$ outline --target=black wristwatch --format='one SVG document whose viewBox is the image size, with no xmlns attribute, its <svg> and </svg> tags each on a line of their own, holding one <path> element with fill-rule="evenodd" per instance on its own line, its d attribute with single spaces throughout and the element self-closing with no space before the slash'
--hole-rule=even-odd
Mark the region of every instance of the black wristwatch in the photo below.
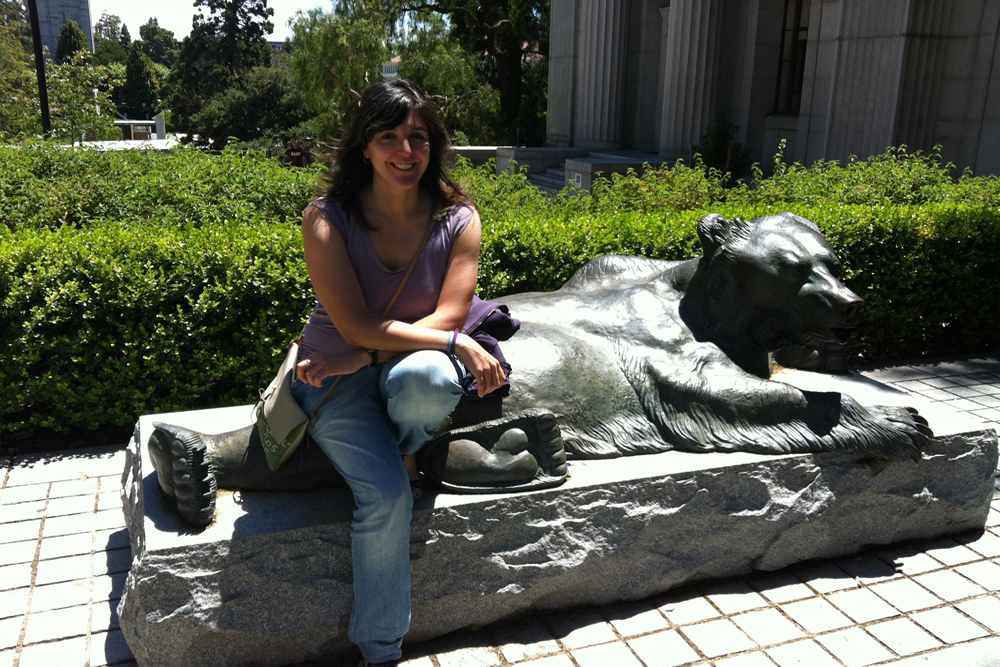
<svg viewBox="0 0 1000 667">
<path fill-rule="evenodd" d="M 367 349 L 367 351 L 371 357 L 371 361 L 369 366 L 376 366 L 378 362 L 377 357 L 377 351 L 373 349 Z"/>
</svg>

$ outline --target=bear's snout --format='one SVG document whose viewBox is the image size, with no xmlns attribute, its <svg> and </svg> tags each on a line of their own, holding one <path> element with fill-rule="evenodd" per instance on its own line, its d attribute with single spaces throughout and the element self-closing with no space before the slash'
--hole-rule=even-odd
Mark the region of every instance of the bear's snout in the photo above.
<svg viewBox="0 0 1000 667">
<path fill-rule="evenodd" d="M 846 290 L 851 297 L 842 301 L 840 305 L 841 312 L 845 326 L 853 328 L 857 326 L 865 307 L 864 301 L 850 290 Z"/>
</svg>

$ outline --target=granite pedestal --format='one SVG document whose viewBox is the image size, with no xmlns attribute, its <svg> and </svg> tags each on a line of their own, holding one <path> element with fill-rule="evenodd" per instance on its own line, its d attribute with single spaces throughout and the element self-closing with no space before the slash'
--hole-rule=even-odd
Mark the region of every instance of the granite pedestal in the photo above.
<svg viewBox="0 0 1000 667">
<path fill-rule="evenodd" d="M 776 377 L 807 389 L 847 392 L 865 404 L 917 404 L 938 436 L 920 462 L 885 462 L 851 454 L 829 453 L 782 456 L 668 453 L 608 460 L 571 462 L 569 481 L 561 488 L 514 495 L 467 496 L 427 493 L 415 506 L 411 545 L 413 580 L 413 621 L 407 642 L 424 640 L 469 626 L 478 626 L 535 610 L 640 599 L 695 580 L 774 570 L 802 560 L 850 555 L 871 546 L 956 533 L 985 525 L 997 461 L 997 437 L 994 430 L 938 404 L 924 404 L 857 375 L 839 378 L 792 372 Z M 350 517 L 353 504 L 347 489 L 287 493 L 220 492 L 215 523 L 203 531 L 192 530 L 165 506 L 145 450 L 153 419 L 218 433 L 247 424 L 251 408 L 245 407 L 141 417 L 128 453 L 122 492 L 134 559 L 119 609 L 121 628 L 140 667 L 285 665 L 357 655 L 345 638 L 351 601 Z"/>
</svg>

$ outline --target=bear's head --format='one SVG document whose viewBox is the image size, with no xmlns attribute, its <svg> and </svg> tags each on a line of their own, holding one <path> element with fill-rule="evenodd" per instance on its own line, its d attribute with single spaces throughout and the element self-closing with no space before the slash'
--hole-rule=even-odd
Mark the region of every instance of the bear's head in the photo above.
<svg viewBox="0 0 1000 667">
<path fill-rule="evenodd" d="M 846 343 L 852 329 L 857 326 L 865 302 L 840 282 L 840 263 L 832 248 L 812 222 L 789 212 L 748 221 L 729 220 L 718 214 L 707 215 L 699 222 L 698 233 L 705 252 L 697 271 L 703 275 L 698 304 L 702 312 L 702 319 L 712 338 L 736 346 L 770 352 L 789 344 Z"/>
</svg>

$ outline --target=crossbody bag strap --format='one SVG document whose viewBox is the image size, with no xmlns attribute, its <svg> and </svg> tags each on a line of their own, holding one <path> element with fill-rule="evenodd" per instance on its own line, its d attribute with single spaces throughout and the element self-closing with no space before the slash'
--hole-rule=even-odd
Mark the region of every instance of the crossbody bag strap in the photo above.
<svg viewBox="0 0 1000 667">
<path fill-rule="evenodd" d="M 434 228 L 433 213 L 433 207 L 431 217 L 428 223 L 427 228 L 421 241 L 418 249 L 402 278 L 395 292 L 383 310 L 381 316 L 383 319 L 387 316 L 403 290 L 417 263 L 425 247 Z M 309 416 L 310 420 L 314 418 L 320 407 L 344 376 L 340 375 L 334 382 L 314 409 Z"/>
</svg>

